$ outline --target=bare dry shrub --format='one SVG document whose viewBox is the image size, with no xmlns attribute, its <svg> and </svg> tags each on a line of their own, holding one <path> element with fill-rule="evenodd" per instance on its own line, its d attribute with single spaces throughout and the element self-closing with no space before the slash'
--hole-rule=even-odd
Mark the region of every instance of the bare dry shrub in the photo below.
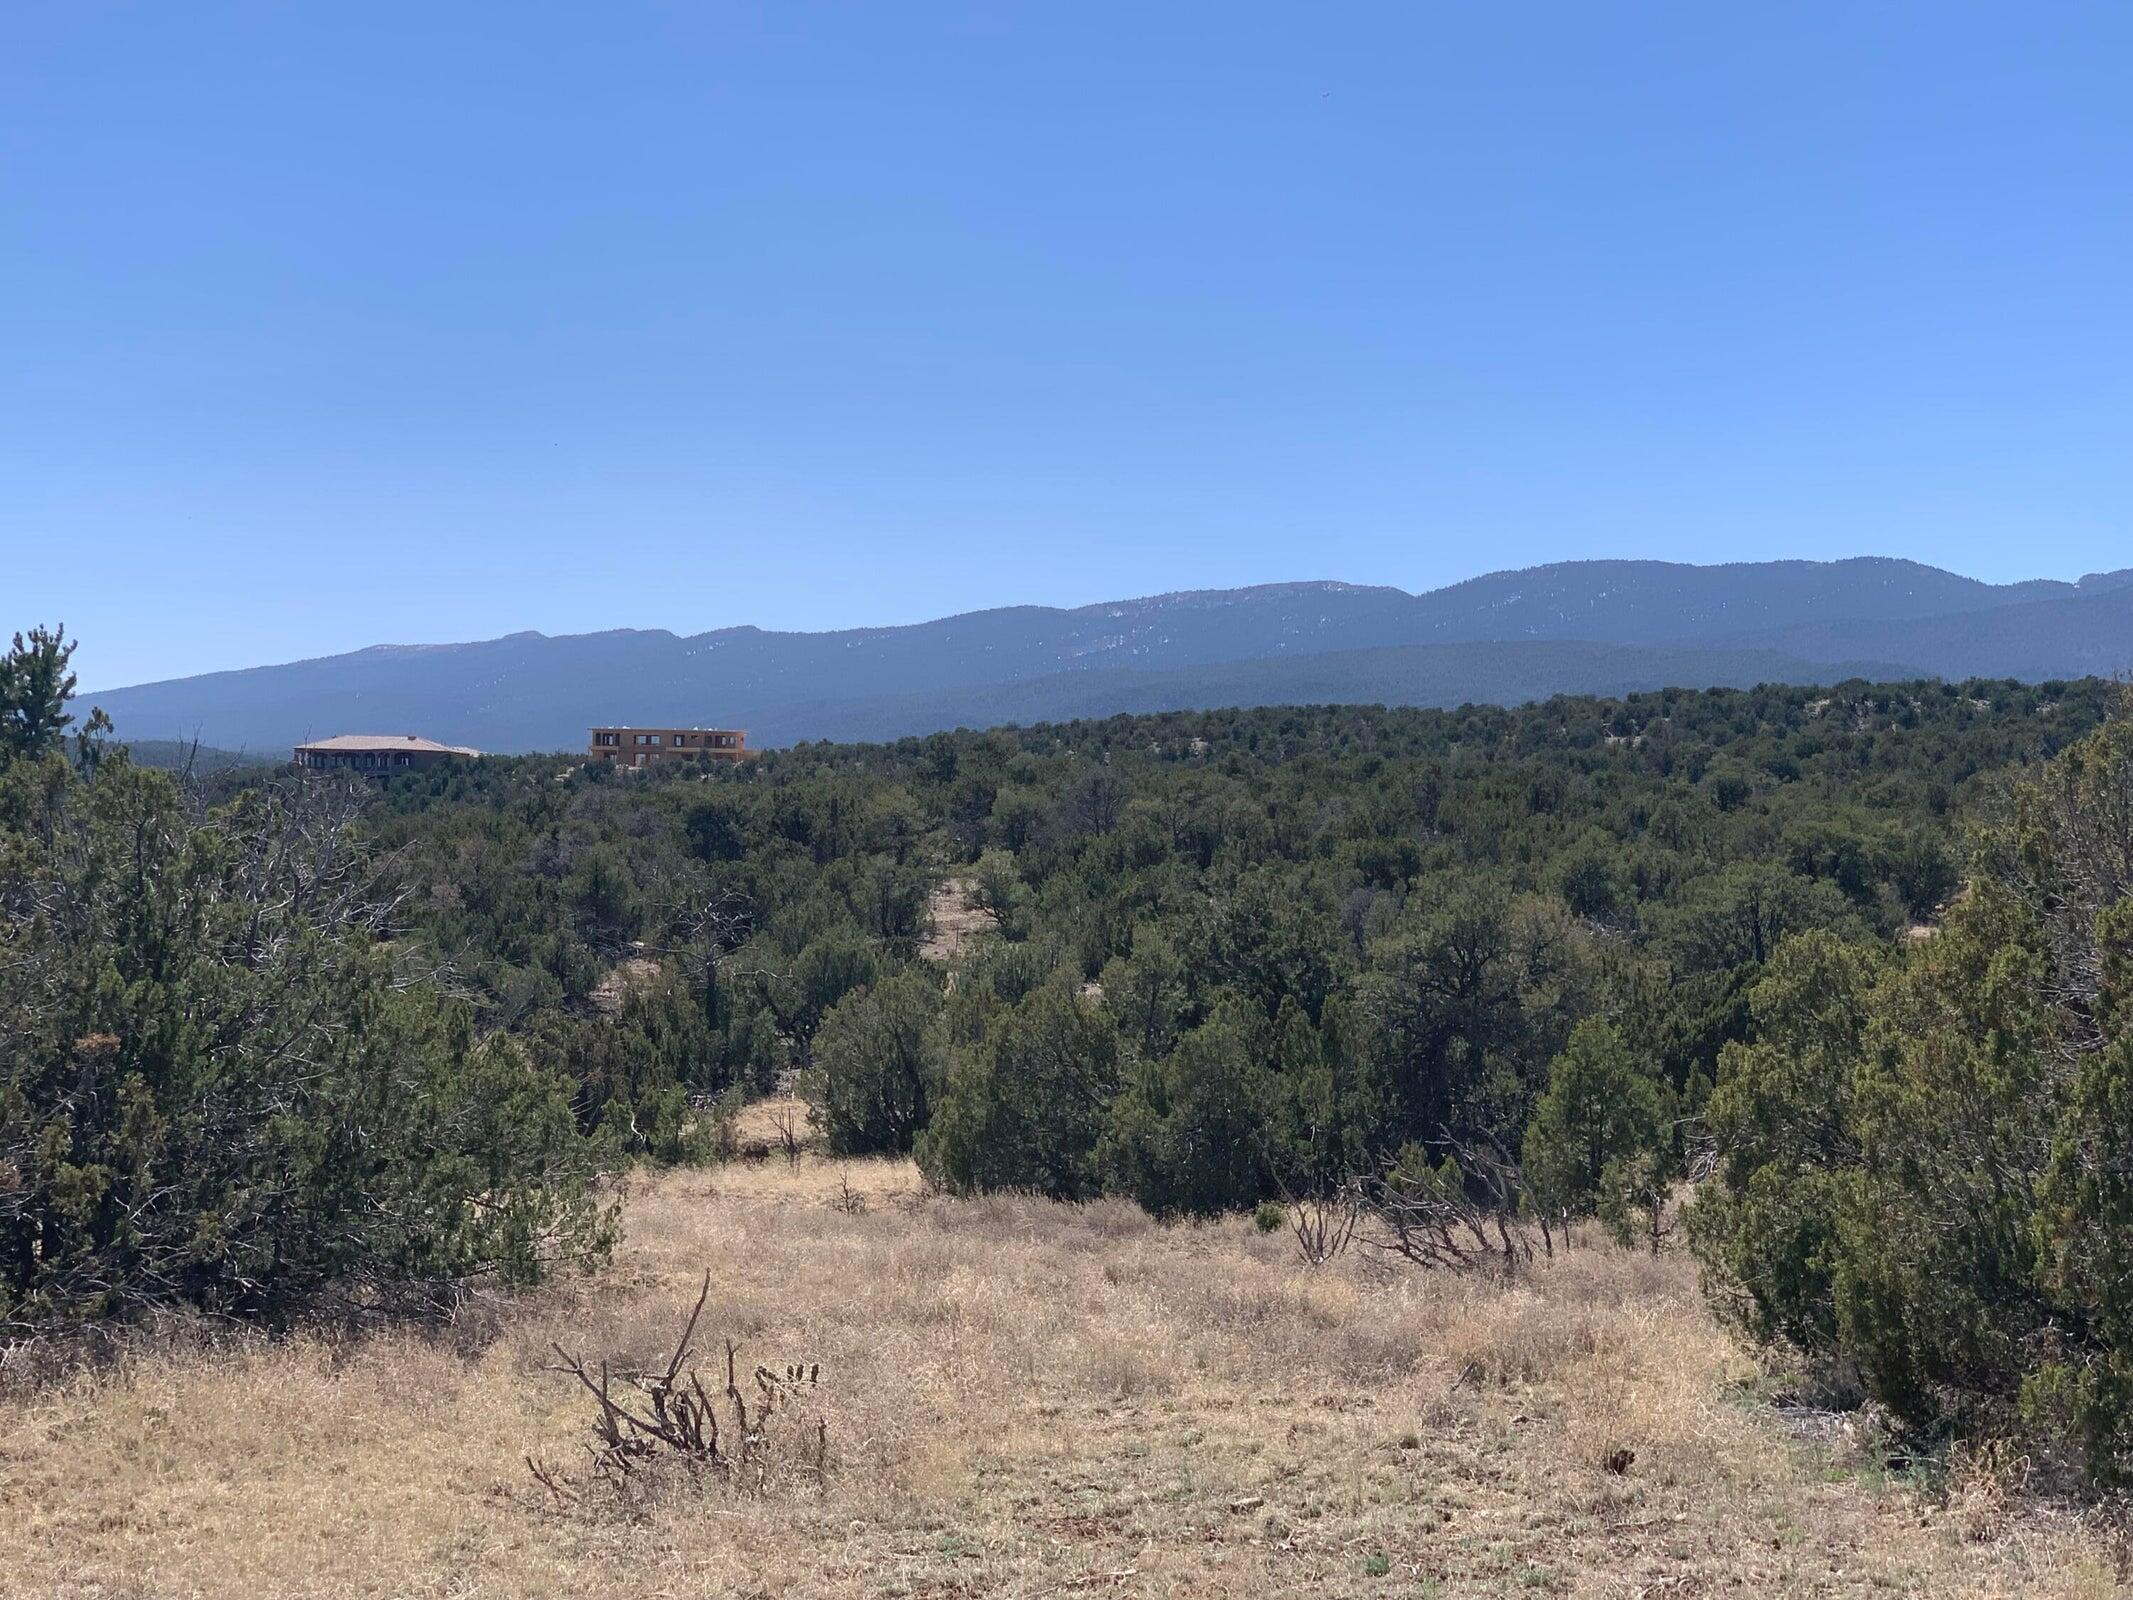
<svg viewBox="0 0 2133 1600">
<path fill-rule="evenodd" d="M 803 1143 L 802 1116 L 795 1108 L 781 1104 L 770 1113 L 770 1119 L 776 1138 L 778 1150 L 784 1155 L 789 1165 L 797 1165 L 800 1159 Z"/>
<path fill-rule="evenodd" d="M 810 1426 L 801 1415 L 803 1398 L 819 1385 L 820 1364 L 786 1364 L 779 1373 L 759 1365 L 752 1372 L 753 1402 L 739 1384 L 737 1345 L 726 1340 L 724 1387 L 715 1393 L 705 1388 L 692 1357 L 692 1341 L 711 1288 L 707 1269 L 698 1298 L 663 1369 L 650 1374 L 615 1374 L 604 1359 L 594 1368 L 556 1342 L 557 1363 L 546 1369 L 572 1376 L 595 1400 L 589 1476 L 576 1478 L 529 1455 L 526 1467 L 558 1505 L 579 1505 L 596 1484 L 626 1511 L 641 1511 L 648 1493 L 677 1477 L 691 1483 L 713 1480 L 745 1494 L 760 1496 L 775 1488 L 822 1484 L 829 1470 L 827 1422 L 818 1413 Z"/>
<path fill-rule="evenodd" d="M 1320 1267 L 1342 1255 L 1354 1237 L 1363 1211 L 1362 1197 L 1355 1188 L 1346 1186 L 1332 1193 L 1309 1196 L 1289 1203 L 1288 1218 L 1302 1260 L 1309 1266 Z"/>
<path fill-rule="evenodd" d="M 1538 1250 L 1553 1255 L 1553 1232 L 1519 1214 L 1512 1196 L 1507 1168 L 1477 1164 L 1489 1196 L 1478 1200 L 1468 1193 L 1461 1178 L 1430 1171 L 1372 1182 L 1358 1194 L 1362 1223 L 1354 1232 L 1357 1242 L 1385 1257 L 1398 1257 L 1428 1269 L 1487 1270 L 1507 1274 L 1532 1264 Z"/>
</svg>

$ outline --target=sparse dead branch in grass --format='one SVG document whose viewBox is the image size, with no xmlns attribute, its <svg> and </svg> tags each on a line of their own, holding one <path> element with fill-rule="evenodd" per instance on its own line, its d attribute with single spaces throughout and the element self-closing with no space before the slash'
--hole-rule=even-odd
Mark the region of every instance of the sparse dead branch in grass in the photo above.
<svg viewBox="0 0 2133 1600">
<path fill-rule="evenodd" d="M 1363 1220 L 1354 1237 L 1365 1248 L 1427 1268 L 1463 1270 L 1490 1267 L 1509 1273 L 1532 1264 L 1538 1249 L 1553 1256 L 1553 1230 L 1518 1213 L 1506 1172 L 1493 1163 L 1476 1160 L 1470 1164 L 1487 1196 L 1477 1200 L 1457 1174 L 1395 1175 L 1368 1185 L 1364 1195 Z"/>
<path fill-rule="evenodd" d="M 593 1397 L 599 1410 L 593 1421 L 592 1475 L 627 1508 L 634 1509 L 643 1475 L 667 1463 L 677 1464 L 690 1478 L 713 1474 L 745 1494 L 761 1494 L 785 1476 L 823 1482 L 828 1466 L 827 1421 L 818 1416 L 812 1429 L 792 1425 L 790 1413 L 799 1395 L 819 1385 L 820 1363 L 788 1364 L 780 1374 L 758 1365 L 752 1375 L 757 1397 L 752 1404 L 737 1380 L 737 1345 L 727 1340 L 725 1385 L 717 1394 L 705 1389 L 691 1357 L 691 1345 L 709 1293 L 711 1275 L 707 1270 L 698 1296 L 664 1369 L 649 1376 L 617 1376 L 604 1359 L 595 1368 L 557 1343 L 558 1362 L 546 1369 L 571 1376 Z M 570 1480 L 557 1468 L 528 1456 L 527 1468 L 560 1506 L 580 1503 L 585 1484 Z M 618 1382 L 635 1393 L 617 1395 Z"/>
<path fill-rule="evenodd" d="M 1354 1185 L 1345 1185 L 1333 1192 L 1292 1200 L 1288 1208 L 1290 1224 L 1304 1262 L 1312 1267 L 1320 1267 L 1342 1255 L 1354 1238 L 1363 1210 L 1363 1196 Z"/>
<path fill-rule="evenodd" d="M 801 1131 L 799 1115 L 792 1106 L 780 1104 L 770 1114 L 770 1120 L 780 1149 L 790 1165 L 797 1165 L 801 1156 L 804 1136 Z"/>
</svg>

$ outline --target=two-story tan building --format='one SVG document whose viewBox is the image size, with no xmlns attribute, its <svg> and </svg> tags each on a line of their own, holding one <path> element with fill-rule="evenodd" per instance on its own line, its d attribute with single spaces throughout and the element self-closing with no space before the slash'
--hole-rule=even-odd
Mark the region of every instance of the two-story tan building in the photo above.
<svg viewBox="0 0 2133 1600">
<path fill-rule="evenodd" d="M 606 727 L 591 729 L 589 752 L 592 759 L 635 769 L 678 760 L 736 763 L 749 758 L 742 729 Z"/>
</svg>

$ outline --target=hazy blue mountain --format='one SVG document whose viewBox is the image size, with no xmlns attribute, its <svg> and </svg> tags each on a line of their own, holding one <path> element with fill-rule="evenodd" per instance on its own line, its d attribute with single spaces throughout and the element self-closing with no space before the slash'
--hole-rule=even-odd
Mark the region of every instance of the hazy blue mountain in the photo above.
<svg viewBox="0 0 2133 1600">
<path fill-rule="evenodd" d="M 768 746 L 810 739 L 849 741 L 889 739 L 945 729 L 1242 706 L 1353 703 L 1449 708 L 1471 703 L 1519 704 L 1565 693 L 1615 696 L 1676 686 L 1751 687 L 1763 683 L 1820 683 L 1856 677 L 1888 682 L 1917 675 L 1896 664 L 1869 660 L 1816 664 L 1770 650 L 1618 645 L 1578 641 L 1543 640 L 1398 646 L 1263 659 L 1160 671 L 1108 668 L 964 690 L 826 702 L 781 710 L 766 717 L 760 741 Z"/>
<path fill-rule="evenodd" d="M 1849 620 L 1886 624 L 1994 609 L 2014 604 L 2075 598 L 2090 591 L 2133 583 L 2133 571 L 2094 577 L 2077 584 L 2045 580 L 1995 586 L 1915 562 L 1885 558 L 1858 558 L 1832 562 L 1786 561 L 1701 566 L 1649 561 L 1582 561 L 1490 574 L 1416 597 L 1417 610 L 1429 619 L 1432 641 L 1528 638 L 1572 638 L 1625 644 L 1743 636 L 1794 626 Z"/>
<path fill-rule="evenodd" d="M 634 629 L 552 638 L 530 632 L 464 645 L 381 646 L 336 656 L 95 693 L 129 738 L 202 740 L 217 746 L 278 753 L 302 739 L 340 732 L 415 732 L 495 751 L 576 747 L 593 723 L 737 724 L 763 745 L 819 736 L 864 737 L 936 726 L 1183 705 L 1368 698 L 1417 704 L 1523 700 L 1559 691 L 1741 682 L 1750 662 L 1773 681 L 1845 676 L 1849 663 L 1876 662 L 1891 675 L 2060 677 L 2133 668 L 2133 570 L 2082 580 L 1990 585 L 1912 562 L 1867 558 L 1832 563 L 1776 562 L 1702 567 L 1643 561 L 1585 561 L 1489 575 L 1421 595 L 1327 581 L 1187 592 L 1066 609 L 1012 606 L 914 625 L 809 634 L 734 627 L 692 636 Z M 1410 650 L 1539 643 L 1672 648 L 1674 679 L 1650 680 L 1644 666 L 1587 652 L 1476 651 L 1464 659 Z M 1281 664 L 1339 654 L 1315 673 L 1284 670 Z"/>
<path fill-rule="evenodd" d="M 2109 676 L 2133 670 L 2133 582 L 2094 581 L 2072 598 L 2040 601 L 1897 622 L 1873 622 L 1851 619 L 1811 623 L 1749 636 L 1742 641 L 1813 661 L 1839 661 L 1869 652 L 1878 658 L 1901 660 L 1927 675 L 1951 678 L 1977 676 L 2040 680 L 2090 675 Z"/>
</svg>

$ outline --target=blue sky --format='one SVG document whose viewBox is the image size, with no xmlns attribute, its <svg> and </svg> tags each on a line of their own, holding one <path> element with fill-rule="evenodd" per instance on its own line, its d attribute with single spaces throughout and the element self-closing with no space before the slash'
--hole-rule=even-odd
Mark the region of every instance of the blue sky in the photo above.
<svg viewBox="0 0 2133 1600">
<path fill-rule="evenodd" d="M 2133 564 L 2133 8 L 2106 4 L 1106 4 L 457 4 L 15 1 L 0 22 L 0 624 L 65 619 L 88 687 L 397 642 L 631 626 L 832 626 L 1313 576 L 1423 588 L 1498 567 L 1613 554 L 1699 560 L 1898 553 L 1999 580 Z"/>
</svg>

